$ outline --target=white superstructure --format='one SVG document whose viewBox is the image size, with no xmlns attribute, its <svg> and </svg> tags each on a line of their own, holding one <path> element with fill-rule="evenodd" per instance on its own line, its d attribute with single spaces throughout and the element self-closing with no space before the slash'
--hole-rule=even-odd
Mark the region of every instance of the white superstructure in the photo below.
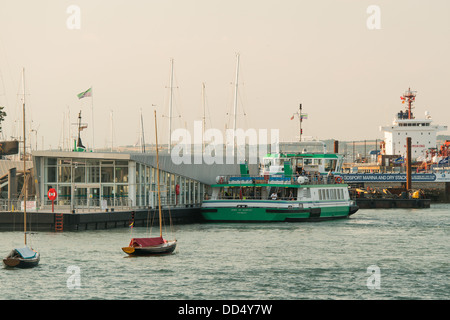
<svg viewBox="0 0 450 320">
<path fill-rule="evenodd" d="M 411 154 L 412 160 L 416 160 L 419 158 L 425 158 L 428 150 L 432 148 L 437 148 L 437 144 L 436 140 L 437 132 L 447 130 L 447 126 L 436 125 L 432 124 L 432 120 L 430 114 L 426 111 L 424 118 L 420 119 L 415 118 L 411 110 L 413 102 L 415 101 L 415 93 L 409 89 L 401 98 L 403 103 L 407 103 L 408 106 L 406 111 L 400 111 L 396 116 L 392 125 L 386 126 L 381 126 L 379 130 L 384 131 L 385 153 L 387 155 L 397 155 L 405 157 L 406 155 L 406 138 L 411 136 L 411 146 L 412 144 Z"/>
</svg>

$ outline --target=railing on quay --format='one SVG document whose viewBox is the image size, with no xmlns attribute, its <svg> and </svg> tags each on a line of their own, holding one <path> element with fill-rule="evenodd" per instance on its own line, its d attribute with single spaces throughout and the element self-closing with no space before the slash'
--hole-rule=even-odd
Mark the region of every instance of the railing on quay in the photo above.
<svg viewBox="0 0 450 320">
<path fill-rule="evenodd" d="M 101 212 L 128 211 L 134 210 L 153 209 L 157 208 L 157 205 L 152 206 L 146 205 L 133 205 L 132 200 L 128 198 L 117 198 L 115 199 L 108 198 L 104 199 L 76 199 L 72 202 L 69 200 L 54 201 L 54 212 L 65 213 L 78 213 Z M 0 199 L 0 212 L 23 212 L 24 207 L 24 203 L 23 199 Z M 49 199 L 41 203 L 34 198 L 29 198 L 27 201 L 27 212 L 52 212 L 52 203 Z M 188 203 L 178 203 L 175 199 L 163 197 L 161 199 L 161 208 L 188 208 L 201 206 L 200 201 L 191 201 Z"/>
</svg>

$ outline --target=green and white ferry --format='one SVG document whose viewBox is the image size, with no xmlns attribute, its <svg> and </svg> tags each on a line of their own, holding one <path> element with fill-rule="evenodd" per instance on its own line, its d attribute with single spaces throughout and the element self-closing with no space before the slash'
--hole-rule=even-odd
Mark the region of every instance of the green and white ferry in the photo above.
<svg viewBox="0 0 450 320">
<path fill-rule="evenodd" d="M 240 164 L 240 176 L 218 176 L 216 180 L 217 184 L 212 185 L 212 193 L 210 198 L 202 202 L 202 215 L 206 221 L 225 222 L 286 222 L 317 221 L 347 218 L 358 210 L 356 203 L 350 199 L 347 184 L 343 183 L 340 174 L 344 156 L 338 154 L 322 152 L 308 152 L 306 149 L 299 153 L 281 153 L 267 154 L 260 165 L 260 172 L 258 176 L 249 175 L 248 164 Z"/>
</svg>

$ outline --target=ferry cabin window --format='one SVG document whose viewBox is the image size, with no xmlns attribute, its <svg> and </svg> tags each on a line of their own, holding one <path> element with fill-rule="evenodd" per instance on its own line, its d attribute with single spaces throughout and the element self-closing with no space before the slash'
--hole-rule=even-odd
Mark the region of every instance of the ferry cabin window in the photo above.
<svg viewBox="0 0 450 320">
<path fill-rule="evenodd" d="M 344 193 L 342 189 L 319 189 L 318 192 L 319 200 L 340 200 L 344 199 Z"/>
<path fill-rule="evenodd" d="M 301 191 L 301 195 L 299 193 L 299 196 L 301 196 L 304 198 L 309 198 L 307 199 L 311 198 L 311 190 L 308 188 L 302 188 Z M 299 191 L 300 193 L 300 190 Z"/>
<path fill-rule="evenodd" d="M 221 195 L 220 194 L 221 199 L 236 199 L 240 197 L 240 188 L 226 187 L 225 186 L 222 190 Z M 244 193 L 243 194 L 244 196 Z"/>
<path fill-rule="evenodd" d="M 336 162 L 338 163 L 337 164 L 335 170 L 336 172 L 340 172 L 341 170 L 343 161 L 341 160 Z"/>
<path fill-rule="evenodd" d="M 335 171 L 336 164 L 336 160 L 329 159 L 325 159 L 325 165 L 324 170 L 328 172 L 329 171 Z"/>
</svg>

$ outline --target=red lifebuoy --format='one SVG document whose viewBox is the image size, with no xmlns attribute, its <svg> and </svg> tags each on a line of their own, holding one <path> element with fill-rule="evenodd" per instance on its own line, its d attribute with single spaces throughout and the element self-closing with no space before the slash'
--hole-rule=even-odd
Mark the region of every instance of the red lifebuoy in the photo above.
<svg viewBox="0 0 450 320">
<path fill-rule="evenodd" d="M 339 184 L 342 182 L 342 178 L 339 176 L 338 175 L 335 179 L 335 182 Z"/>
</svg>

